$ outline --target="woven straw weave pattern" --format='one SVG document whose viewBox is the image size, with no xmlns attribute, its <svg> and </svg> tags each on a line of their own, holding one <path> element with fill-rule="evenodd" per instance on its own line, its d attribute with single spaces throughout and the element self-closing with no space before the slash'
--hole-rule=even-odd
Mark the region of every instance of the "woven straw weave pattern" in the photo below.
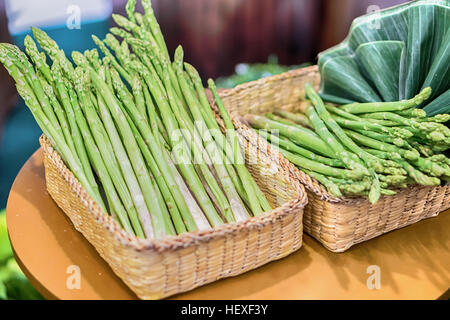
<svg viewBox="0 0 450 320">
<path fill-rule="evenodd" d="M 371 205 L 366 199 L 358 198 L 337 198 L 327 192 L 327 190 L 316 181 L 295 167 L 293 173 L 307 189 L 309 203 L 305 209 L 304 218 L 304 228 L 306 232 L 318 240 L 328 249 L 334 252 L 344 252 L 355 244 L 363 242 L 388 232 L 414 223 L 426 218 L 436 216 L 450 207 L 450 186 L 438 187 L 432 187 L 414 186 L 401 191 L 395 196 L 383 196 L 377 204 Z M 309 82 L 317 88 L 320 83 L 320 76 L 316 66 L 295 70 L 279 75 L 244 84 L 221 93 L 225 105 L 236 120 L 247 114 L 257 114 L 262 115 L 276 108 L 280 108 L 289 111 L 300 111 L 300 99 L 305 97 L 304 88 L 305 84 Z M 261 138 L 256 143 L 261 144 Z"/>
<path fill-rule="evenodd" d="M 71 220 L 78 231 L 82 233 L 108 263 L 116 274 L 142 299 L 160 299 L 191 290 L 202 285 L 227 277 L 235 276 L 256 268 L 274 260 L 280 259 L 301 248 L 303 228 L 302 217 L 307 198 L 304 188 L 292 174 L 292 165 L 276 152 L 258 152 L 238 130 L 240 141 L 244 147 L 249 170 L 275 209 L 271 212 L 242 223 L 229 224 L 204 232 L 189 233 L 156 241 L 139 239 L 127 233 L 109 216 L 96 205 L 63 162 L 44 135 L 40 140 L 43 149 L 47 189 L 54 200 Z"/>
</svg>

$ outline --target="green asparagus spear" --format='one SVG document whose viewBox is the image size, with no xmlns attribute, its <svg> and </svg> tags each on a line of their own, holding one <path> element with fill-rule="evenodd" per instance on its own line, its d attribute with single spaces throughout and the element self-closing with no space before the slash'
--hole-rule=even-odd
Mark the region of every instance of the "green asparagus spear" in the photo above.
<svg viewBox="0 0 450 320">
<path fill-rule="evenodd" d="M 182 116 L 184 109 L 172 85 L 169 75 L 165 73 L 163 81 L 166 90 L 170 107 L 172 112 L 171 116 L 174 123 L 178 123 L 179 127 L 182 131 L 172 131 L 172 146 L 180 151 L 180 154 L 184 153 L 182 150 L 192 150 L 195 164 L 200 171 L 208 187 L 214 196 L 212 200 L 216 200 L 216 204 L 227 220 L 232 219 L 231 207 L 216 180 L 207 165 L 211 163 L 207 158 L 207 154 L 198 146 L 198 141 L 192 134 L 190 126 L 190 119 L 186 116 Z M 191 170 L 192 178 L 196 180 L 201 177 L 198 173 L 194 176 L 192 159 L 188 156 L 184 156 L 180 158 L 185 166 Z M 210 220 L 210 222 L 222 220 L 211 207 L 209 211 L 204 208 L 205 212 Z M 204 192 L 199 192 L 199 196 L 206 196 Z M 198 191 L 204 191 L 199 188 Z M 179 136 L 177 140 L 176 134 Z M 204 160 L 206 160 L 206 165 Z"/>
<path fill-rule="evenodd" d="M 417 96 L 409 100 L 400 101 L 396 102 L 386 102 L 364 103 L 356 103 L 347 105 L 340 107 L 345 111 L 354 114 L 368 113 L 377 112 L 381 112 L 400 111 L 412 108 L 421 104 L 430 97 L 432 91 L 431 87 L 427 87 L 420 92 Z"/>
<path fill-rule="evenodd" d="M 155 199 L 155 191 L 151 183 L 151 179 L 138 145 L 131 129 L 118 103 L 106 84 L 96 72 L 90 67 L 88 71 L 94 86 L 98 92 L 103 98 L 117 125 L 118 130 L 126 143 L 124 143 L 126 149 L 132 166 L 136 175 L 137 180 L 142 191 L 143 199 L 143 205 L 147 205 L 147 208 L 152 208 L 151 216 L 140 214 L 140 218 L 145 231 L 152 224 L 156 239 L 160 238 L 167 234 L 170 234 L 170 227 L 167 223 L 163 215 L 163 209 Z M 116 143 L 112 143 L 114 148 Z"/>
<path fill-rule="evenodd" d="M 97 203 L 101 205 L 102 201 L 97 197 L 84 172 L 83 168 L 79 159 L 73 155 L 65 141 L 61 132 L 56 129 L 54 124 L 49 120 L 43 111 L 41 106 L 31 87 L 24 79 L 24 75 L 15 64 L 14 61 L 18 57 L 10 55 L 9 48 L 0 43 L 0 61 L 5 67 L 16 83 L 16 87 L 19 93 L 32 113 L 38 124 L 44 133 L 54 146 L 73 173 Z"/>
<path fill-rule="evenodd" d="M 375 157 L 367 153 L 353 142 L 331 116 L 327 110 L 324 103 L 309 83 L 305 85 L 306 94 L 311 100 L 320 118 L 331 131 L 338 137 L 342 144 L 362 159 L 368 168 L 373 181 L 371 189 L 369 193 L 369 201 L 372 203 L 376 203 L 380 197 L 380 186 L 378 177 L 375 171 L 384 169 L 382 163 Z M 311 109 L 314 107 L 310 107 L 307 111 L 313 124 L 317 131 L 321 130 L 317 126 L 320 122 L 314 120 L 315 114 Z M 346 164 L 346 155 L 343 155 L 341 150 L 345 148 L 337 148 L 334 146 L 336 154 L 343 156 L 340 159 Z M 327 140 L 330 145 L 338 141 Z M 323 134 L 322 138 L 328 136 Z M 329 140 L 332 135 L 328 135 Z M 323 133 L 327 133 L 324 129 Z"/>
<path fill-rule="evenodd" d="M 360 173 L 350 170 L 331 167 L 315 161 L 306 158 L 299 155 L 294 154 L 282 149 L 279 149 L 282 154 L 286 157 L 286 159 L 293 163 L 300 168 L 316 172 L 323 175 L 327 176 L 334 177 L 351 180 L 358 180 L 362 179 Z"/>
<path fill-rule="evenodd" d="M 406 159 L 410 160 L 414 160 L 419 159 L 420 155 L 417 150 L 408 150 L 396 147 L 396 146 L 391 144 L 379 141 L 350 130 L 345 130 L 348 136 L 358 143 L 364 146 L 382 151 L 385 151 L 399 154 Z"/>
<path fill-rule="evenodd" d="M 112 65 L 128 83 L 132 83 L 132 79 L 130 75 L 119 63 L 111 52 L 106 46 L 99 38 L 94 35 L 92 37 L 97 46 L 98 46 L 105 56 L 109 58 Z"/>
<path fill-rule="evenodd" d="M 251 205 L 251 209 L 254 215 L 257 216 L 264 212 L 272 209 L 265 196 L 260 189 L 255 187 L 253 178 L 250 174 L 245 166 L 245 163 L 241 153 L 239 152 L 240 148 L 239 141 L 233 124 L 230 116 L 217 92 L 217 90 L 214 82 L 211 78 L 208 82 L 209 86 L 213 94 L 215 102 L 224 121 L 234 153 L 234 162 L 240 177 L 245 185 L 246 185 L 248 197 Z"/>
<path fill-rule="evenodd" d="M 274 114 L 292 121 L 303 126 L 312 128 L 312 125 L 308 118 L 304 114 L 298 113 L 294 113 L 290 112 L 280 109 L 274 109 Z"/>
<path fill-rule="evenodd" d="M 26 51 L 28 55 L 31 59 L 41 74 L 46 78 L 47 82 L 51 84 L 53 83 L 53 79 L 50 68 L 47 63 L 45 59 L 46 57 L 39 52 L 36 44 L 32 38 L 31 36 L 27 35 L 25 38 L 24 43 Z"/>
<path fill-rule="evenodd" d="M 343 195 L 338 185 L 337 185 L 331 180 L 327 178 L 327 177 L 316 172 L 315 172 L 305 169 L 302 170 L 311 177 L 315 179 L 326 187 L 329 192 L 333 195 L 337 197 L 342 197 Z"/>
<path fill-rule="evenodd" d="M 233 182 L 233 183 L 239 194 L 249 207 L 250 207 L 249 199 L 246 191 L 243 186 L 241 179 L 233 166 L 234 162 L 234 157 L 233 150 L 226 137 L 222 134 L 205 92 L 201 79 L 196 69 L 191 65 L 187 63 L 184 63 L 186 71 L 196 91 L 200 103 L 201 113 L 205 122 L 219 149 L 223 151 L 221 154 L 228 173 Z M 256 187 L 254 184 L 254 180 L 252 180 L 252 184 Z"/>
<path fill-rule="evenodd" d="M 195 126 L 203 140 L 204 145 L 206 146 L 206 150 L 209 155 L 209 157 L 213 159 L 213 164 L 223 188 L 233 210 L 232 213 L 237 221 L 243 221 L 247 220 L 249 216 L 241 199 L 234 186 L 233 182 L 229 176 L 222 159 L 221 151 L 219 150 L 206 126 L 201 113 L 200 103 L 197 99 L 193 90 L 187 82 L 184 75 L 182 62 L 181 59 L 177 61 L 177 66 L 176 70 L 181 89 L 190 107 L 190 110 L 195 122 Z"/>
<path fill-rule="evenodd" d="M 211 201 L 205 191 L 192 165 L 188 165 L 191 161 L 188 155 L 187 158 L 183 151 L 178 148 L 173 150 L 176 161 L 191 190 L 197 198 L 202 208 L 213 226 L 224 224 L 218 215 Z M 166 98 L 166 94 L 160 90 L 152 74 L 145 72 L 141 69 L 139 70 L 145 81 L 161 113 L 162 119 L 168 132 L 174 133 L 179 131 L 178 123 L 171 111 L 171 108 Z M 146 130 L 145 126 L 141 125 L 140 130 L 149 147 L 156 146 L 159 144 L 151 132 L 147 125 L 148 133 L 141 130 Z M 154 157 L 160 167 L 163 174 L 168 174 L 172 171 L 163 162 L 164 157 L 160 154 L 154 154 Z M 169 138 L 173 146 L 181 146 L 180 141 L 176 135 L 170 134 Z M 179 207 L 184 219 L 189 219 L 191 221 L 189 230 L 192 230 L 192 223 L 195 223 L 192 218 L 188 216 L 188 211 L 183 210 Z M 171 180 L 173 187 L 173 177 L 165 176 L 166 181 L 169 183 L 167 179 Z M 177 201 L 181 195 L 178 194 L 173 196 Z M 154 148 L 151 153 L 158 152 L 158 149 Z"/>
<path fill-rule="evenodd" d="M 353 159 L 355 159 L 342 145 L 326 127 L 323 121 L 319 117 L 314 108 L 315 107 L 309 107 L 307 110 L 307 114 L 312 123 L 315 130 L 321 137 L 324 142 L 331 148 L 336 155 L 338 159 L 342 161 L 349 169 L 354 170 L 361 173 L 361 175 L 369 175 L 368 170 L 360 164 Z"/>
<path fill-rule="evenodd" d="M 142 5 L 144 8 L 145 12 L 144 21 L 147 21 L 153 34 L 153 35 L 157 41 L 158 44 L 161 51 L 165 56 L 166 60 L 170 60 L 170 58 L 166 44 L 159 24 L 158 23 L 154 14 L 154 11 L 152 7 L 151 0 L 142 0 Z"/>
<path fill-rule="evenodd" d="M 168 209 L 177 233 L 180 234 L 187 232 L 187 230 L 178 208 L 176 202 L 171 193 L 166 183 L 150 150 L 141 135 L 138 129 L 129 115 L 121 104 L 122 111 L 123 111 L 132 130 L 143 156 L 146 161 L 149 168 L 156 183 L 154 187 L 160 191 L 158 197 L 161 207 L 164 202 Z M 166 214 L 165 218 L 168 219 L 169 218 Z M 166 222 L 170 225 L 169 221 Z"/>
<path fill-rule="evenodd" d="M 337 158 L 336 154 L 329 146 L 329 145 L 315 135 L 314 135 L 309 131 L 301 130 L 298 128 L 292 127 L 273 121 L 261 116 L 253 115 L 247 115 L 245 118 L 250 124 L 253 127 L 257 129 L 262 129 L 270 131 L 278 131 L 282 135 L 288 138 L 297 144 L 301 146 L 312 150 L 324 156 L 332 158 Z"/>
<path fill-rule="evenodd" d="M 280 138 L 263 130 L 259 130 L 258 134 L 275 145 L 275 146 L 279 146 L 284 149 L 295 154 L 298 154 L 312 160 L 334 167 L 344 167 L 344 165 L 341 161 L 337 159 L 333 159 L 321 156 L 314 153 L 313 152 L 299 146 L 289 140 Z"/>
<path fill-rule="evenodd" d="M 75 115 L 77 122 L 82 131 L 83 138 L 90 159 L 99 176 L 101 182 L 107 196 L 110 201 L 110 208 L 117 216 L 119 221 L 125 230 L 134 233 L 140 237 L 144 236 L 138 217 L 131 214 L 130 220 L 126 210 L 120 199 L 113 181 L 116 175 L 120 174 L 110 156 L 107 147 L 108 142 L 102 130 L 104 130 L 96 112 L 88 97 L 88 92 L 85 86 L 85 80 L 81 79 L 76 86 L 84 113 L 81 112 L 77 99 L 72 91 L 71 98 L 75 106 L 76 111 Z M 132 209 L 124 197 L 124 203 L 129 213 L 133 213 Z M 120 189 L 120 185 L 116 184 L 118 192 Z M 132 220 L 134 228 L 129 224 Z M 82 76 L 80 71 L 79 76 Z"/>
</svg>

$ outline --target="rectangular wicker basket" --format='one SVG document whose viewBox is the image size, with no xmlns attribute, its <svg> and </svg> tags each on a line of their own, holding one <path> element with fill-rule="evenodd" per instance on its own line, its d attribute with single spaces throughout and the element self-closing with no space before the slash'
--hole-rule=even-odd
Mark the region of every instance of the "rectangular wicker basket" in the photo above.
<svg viewBox="0 0 450 320">
<path fill-rule="evenodd" d="M 305 189 L 292 174 L 294 168 L 280 154 L 268 147 L 258 150 L 244 138 L 252 136 L 253 132 L 236 122 L 239 137 L 246 156 L 249 170 L 275 210 L 242 223 L 228 224 L 209 231 L 190 233 L 155 241 L 139 239 L 125 232 L 116 221 L 100 209 L 87 193 L 64 163 L 45 136 L 41 137 L 40 142 L 43 149 L 47 190 L 57 204 L 71 220 L 76 228 L 91 243 L 119 277 L 142 299 L 160 299 L 184 292 L 220 279 L 238 275 L 259 267 L 271 261 L 283 258 L 302 247 L 303 223 L 302 225 L 303 210 L 307 202 Z"/>
<path fill-rule="evenodd" d="M 368 240 L 393 230 L 401 228 L 427 218 L 436 216 L 450 207 L 450 186 L 436 187 L 413 186 L 400 192 L 394 196 L 383 196 L 377 204 L 372 205 L 365 199 L 340 199 L 333 196 L 316 181 L 295 167 L 294 174 L 301 183 L 306 186 L 309 202 L 304 214 L 304 228 L 306 232 L 318 240 L 329 250 L 335 252 L 343 252 L 354 245 Z M 250 113 L 262 115 L 272 111 L 275 107 L 284 109 L 288 111 L 297 111 L 300 106 L 300 99 L 305 96 L 304 91 L 305 84 L 309 82 L 317 88 L 320 83 L 320 76 L 316 66 L 295 70 L 279 75 L 244 84 L 221 93 L 225 105 L 236 119 Z M 254 144 L 262 143 L 259 138 Z"/>
</svg>

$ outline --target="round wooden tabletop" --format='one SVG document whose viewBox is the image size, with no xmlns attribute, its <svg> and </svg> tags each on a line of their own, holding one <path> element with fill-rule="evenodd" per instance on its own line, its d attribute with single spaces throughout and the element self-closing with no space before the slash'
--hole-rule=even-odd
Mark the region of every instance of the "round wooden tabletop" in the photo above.
<svg viewBox="0 0 450 320">
<path fill-rule="evenodd" d="M 332 254 L 310 237 L 305 236 L 304 245 L 299 251 L 286 258 L 240 276 L 222 280 L 173 298 L 178 299 L 436 299 L 444 294 L 450 286 L 450 213 L 446 212 L 439 216 L 393 232 L 356 246 L 342 254 Z M 10 194 L 7 209 L 7 224 L 13 249 L 19 264 L 34 286 L 48 299 L 137 299 L 135 295 L 115 274 L 84 237 L 74 229 L 70 221 L 46 193 L 42 153 L 39 149 L 25 165 L 17 177 Z M 74 265 L 80 268 L 80 288 L 69 285 Z M 379 271 L 380 288 L 374 287 L 374 274 Z"/>
</svg>

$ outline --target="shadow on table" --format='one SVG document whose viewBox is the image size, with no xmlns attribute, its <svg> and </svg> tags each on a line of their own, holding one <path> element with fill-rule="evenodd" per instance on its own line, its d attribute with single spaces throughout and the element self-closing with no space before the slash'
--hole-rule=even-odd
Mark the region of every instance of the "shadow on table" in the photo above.
<svg viewBox="0 0 450 320">
<path fill-rule="evenodd" d="M 370 275 L 366 273 L 367 267 L 374 265 L 379 266 L 381 271 L 381 288 L 390 288 L 398 294 L 399 288 L 392 275 L 397 274 L 406 275 L 413 278 L 425 275 L 431 284 L 440 288 L 446 288 L 450 283 L 450 279 L 447 275 L 450 267 L 443 262 L 450 261 L 450 252 L 447 245 L 449 234 L 445 226 L 449 225 L 450 215 L 448 211 L 442 213 L 437 217 L 424 220 L 410 226 L 397 230 L 355 246 L 343 253 L 335 254 L 326 250 L 316 241 L 307 236 L 305 243 L 318 253 L 329 261 L 338 281 L 343 288 L 349 290 L 350 277 L 356 277 L 364 286 Z M 418 261 L 420 261 L 420 267 L 415 267 Z M 441 257 L 436 261 L 435 256 Z M 355 274 L 355 270 L 362 271 Z"/>
</svg>

